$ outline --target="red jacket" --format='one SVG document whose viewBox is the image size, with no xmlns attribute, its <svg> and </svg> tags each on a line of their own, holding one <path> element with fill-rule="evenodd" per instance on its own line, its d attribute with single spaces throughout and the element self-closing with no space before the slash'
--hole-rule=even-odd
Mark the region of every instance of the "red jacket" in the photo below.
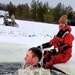
<svg viewBox="0 0 75 75">
<path fill-rule="evenodd" d="M 64 32 L 67 28 L 68 30 L 68 32 L 65 32 L 63 36 L 61 37 L 63 38 L 61 38 L 57 36 L 56 36 L 51 40 L 50 40 L 49 44 L 50 42 L 50 46 L 54 46 L 54 48 L 58 48 L 60 53 L 62 50 L 61 51 L 61 47 L 65 48 L 63 47 L 70 45 L 68 46 L 72 47 L 72 43 L 74 39 L 74 37 L 71 33 L 71 27 L 70 26 L 66 26 L 63 30 Z M 60 46 L 59 48 L 58 43 L 61 42 L 62 46 Z M 71 51 L 70 52 L 71 54 Z"/>
<path fill-rule="evenodd" d="M 59 51 L 57 55 L 53 56 L 52 55 L 52 60 L 56 59 L 54 60 L 56 60 L 55 63 L 61 63 L 66 62 L 70 59 L 72 55 L 71 56 L 72 50 L 72 43 L 74 39 L 74 37 L 71 33 L 71 27 L 70 26 L 66 26 L 63 30 L 63 31 L 67 30 L 69 30 L 65 32 L 62 37 L 57 36 L 55 37 L 51 40 L 50 40 L 49 44 L 51 45 L 49 46 L 54 46 L 54 48 L 58 48 Z M 60 47 L 59 45 L 60 42 Z M 62 62 L 61 60 L 62 58 Z M 64 58 L 65 58 L 65 59 L 64 60 Z"/>
</svg>

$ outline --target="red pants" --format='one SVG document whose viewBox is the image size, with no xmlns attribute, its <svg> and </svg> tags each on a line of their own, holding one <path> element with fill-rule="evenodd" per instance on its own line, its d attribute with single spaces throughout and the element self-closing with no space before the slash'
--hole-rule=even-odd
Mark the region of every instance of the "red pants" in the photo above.
<svg viewBox="0 0 75 75">
<path fill-rule="evenodd" d="M 57 55 L 53 55 L 51 58 L 51 63 L 56 64 L 60 63 L 64 63 L 68 61 L 71 57 L 71 54 L 58 53 Z"/>
</svg>

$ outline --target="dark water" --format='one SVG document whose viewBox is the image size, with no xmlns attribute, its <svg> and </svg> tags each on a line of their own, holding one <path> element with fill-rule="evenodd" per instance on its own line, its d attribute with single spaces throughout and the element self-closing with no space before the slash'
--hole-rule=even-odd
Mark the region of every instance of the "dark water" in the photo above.
<svg viewBox="0 0 75 75">
<path fill-rule="evenodd" d="M 20 62 L 16 63 L 0 63 L 0 75 L 5 75 L 14 74 L 14 72 L 16 72 L 20 67 L 21 69 L 22 63 Z"/>
<path fill-rule="evenodd" d="M 2 62 L 4 63 L 0 63 L 0 75 L 14 75 L 14 74 L 17 70 L 21 68 L 23 63 L 21 62 L 16 63 L 18 62 L 15 63 L 6 63 Z M 65 74 L 60 71 L 53 68 L 51 69 L 50 70 L 51 74 L 54 75 L 69 75 L 65 73 Z"/>
</svg>

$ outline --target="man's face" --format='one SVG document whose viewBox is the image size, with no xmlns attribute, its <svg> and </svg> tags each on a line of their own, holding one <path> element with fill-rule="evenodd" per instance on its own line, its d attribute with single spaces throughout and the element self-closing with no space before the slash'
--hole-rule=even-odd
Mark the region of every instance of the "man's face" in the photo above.
<svg viewBox="0 0 75 75">
<path fill-rule="evenodd" d="M 65 24 L 61 23 L 59 25 L 59 30 L 63 29 L 65 26 Z"/>
<path fill-rule="evenodd" d="M 28 51 L 26 55 L 25 60 L 26 64 L 30 64 L 28 65 L 32 64 L 33 58 L 32 51 Z"/>
</svg>

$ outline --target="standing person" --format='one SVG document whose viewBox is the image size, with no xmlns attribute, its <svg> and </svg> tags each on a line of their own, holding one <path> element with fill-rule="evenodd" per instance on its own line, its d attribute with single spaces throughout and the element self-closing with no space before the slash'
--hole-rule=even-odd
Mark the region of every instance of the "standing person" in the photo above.
<svg viewBox="0 0 75 75">
<path fill-rule="evenodd" d="M 11 15 L 11 26 L 15 26 L 16 22 L 15 21 L 15 15 Z"/>
<path fill-rule="evenodd" d="M 50 48 L 52 46 L 54 46 L 54 49 L 52 49 L 49 51 L 46 50 L 44 53 L 43 66 L 46 68 L 50 68 L 53 64 L 66 63 L 68 60 L 69 62 L 69 60 L 72 56 L 72 42 L 73 44 L 74 37 L 71 33 L 71 29 L 72 31 L 71 27 L 67 25 L 67 15 L 63 15 L 59 20 L 59 30 L 56 36 L 48 42 L 43 44 L 39 46 L 36 46 L 41 49 Z"/>
<path fill-rule="evenodd" d="M 45 70 L 44 68 L 40 67 L 39 63 L 42 57 L 42 51 L 39 49 L 35 47 L 31 47 L 33 48 L 30 48 L 26 54 L 25 61 L 24 65 L 23 65 L 22 69 L 19 69 L 17 73 L 18 74 L 13 74 L 16 75 L 50 75 L 50 70 Z"/>
<path fill-rule="evenodd" d="M 20 26 L 16 23 L 15 19 L 15 15 L 13 13 L 11 16 L 11 26 L 15 27 L 19 27 Z"/>
</svg>

